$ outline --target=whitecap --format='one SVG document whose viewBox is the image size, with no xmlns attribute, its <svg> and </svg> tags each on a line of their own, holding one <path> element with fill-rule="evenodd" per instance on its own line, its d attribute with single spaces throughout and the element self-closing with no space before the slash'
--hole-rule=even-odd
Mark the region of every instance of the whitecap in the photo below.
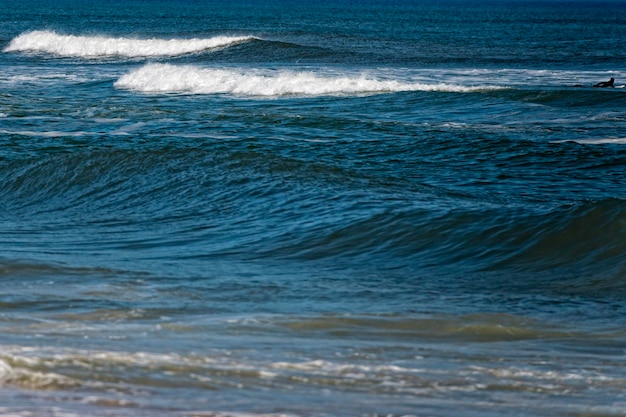
<svg viewBox="0 0 626 417">
<path fill-rule="evenodd" d="M 562 140 L 557 142 L 561 143 L 566 142 L 573 142 L 581 144 L 594 145 L 613 144 L 617 144 L 626 145 L 626 137 L 621 138 L 617 137 L 615 138 L 596 138 L 578 139 Z"/>
<path fill-rule="evenodd" d="M 326 74 L 316 71 L 276 70 L 272 71 L 204 68 L 191 65 L 147 64 L 119 78 L 114 84 L 116 88 L 146 93 L 228 94 L 246 96 L 278 97 L 285 96 L 310 96 L 361 95 L 408 91 L 451 92 L 468 92 L 479 91 L 486 87 L 471 87 L 454 84 L 413 82 L 394 79 L 383 79 L 365 74 Z"/>
<path fill-rule="evenodd" d="M 42 52 L 67 57 L 82 57 L 87 58 L 112 56 L 131 57 L 142 57 L 175 56 L 198 52 L 217 48 L 221 48 L 248 41 L 256 38 L 249 36 L 218 36 L 206 38 L 178 39 L 138 39 L 127 37 L 86 36 L 62 35 L 52 31 L 34 31 L 24 33 L 13 39 L 3 51 L 8 52 Z"/>
</svg>

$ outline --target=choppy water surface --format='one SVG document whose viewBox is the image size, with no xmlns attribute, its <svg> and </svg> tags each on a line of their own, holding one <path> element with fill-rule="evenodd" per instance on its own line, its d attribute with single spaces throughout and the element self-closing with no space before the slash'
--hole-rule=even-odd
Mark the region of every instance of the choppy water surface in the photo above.
<svg viewBox="0 0 626 417">
<path fill-rule="evenodd" d="M 366 415 L 461 416 L 620 416 L 626 409 L 626 309 L 626 105 L 624 39 L 624 2 L 430 2 L 277 2 L 125 1 L 0 4 L 0 288 L 0 416 L 361 416 Z M 591 87 L 613 76 L 616 89 Z"/>
</svg>

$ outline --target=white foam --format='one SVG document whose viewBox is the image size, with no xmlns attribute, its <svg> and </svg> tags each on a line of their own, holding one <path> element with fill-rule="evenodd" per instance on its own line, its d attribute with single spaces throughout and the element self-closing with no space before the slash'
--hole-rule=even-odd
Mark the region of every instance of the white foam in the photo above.
<svg viewBox="0 0 626 417">
<path fill-rule="evenodd" d="M 369 94 L 408 91 L 428 91 L 467 92 L 480 90 L 485 87 L 470 87 L 453 84 L 437 83 L 410 82 L 393 79 L 379 79 L 363 74 L 355 74 L 341 75 L 307 71 L 283 70 L 271 71 L 204 68 L 190 65 L 147 64 L 119 78 L 115 84 L 116 88 L 148 93 L 230 94 L 236 95 L 274 97 L 287 96 L 313 96 Z"/>
<path fill-rule="evenodd" d="M 89 80 L 84 77 L 79 77 L 74 74 L 58 73 L 53 73 L 51 74 L 39 74 L 35 75 L 31 74 L 25 75 L 19 75 L 9 76 L 4 79 L 8 82 L 14 84 L 33 83 L 49 83 L 50 80 L 59 80 L 73 82 L 85 82 Z"/>
<path fill-rule="evenodd" d="M 50 372 L 41 372 L 31 369 L 23 368 L 19 367 L 15 368 L 8 364 L 5 360 L 0 358 L 0 387 L 7 385 L 33 389 L 54 389 L 60 387 L 74 387 L 80 385 L 78 381 L 56 373 Z M 22 361 L 23 364 L 28 361 Z"/>
<path fill-rule="evenodd" d="M 221 48 L 255 39 L 249 36 L 219 36 L 207 38 L 179 39 L 139 39 L 124 37 L 87 36 L 61 35 L 51 31 L 33 31 L 24 33 L 13 39 L 3 51 L 8 52 L 43 52 L 68 57 L 83 57 L 87 58 L 112 56 L 133 57 L 176 56 L 217 48 Z"/>
<path fill-rule="evenodd" d="M 346 364 L 335 363 L 323 360 L 314 360 L 303 362 L 276 362 L 270 365 L 275 370 L 300 371 L 316 374 L 353 376 L 362 377 L 367 374 L 402 374 L 423 372 L 423 369 L 413 368 L 408 368 L 392 365 L 368 365 Z"/>
<path fill-rule="evenodd" d="M 35 86 L 41 86 L 53 84 L 74 84 L 88 82 L 94 79 L 91 74 L 87 75 L 83 71 L 75 69 L 71 72 L 64 71 L 60 72 L 46 68 L 36 68 L 21 66 L 13 66 L 4 71 L 0 80 L 0 87 L 4 89 L 9 88 L 17 88 Z"/>
<path fill-rule="evenodd" d="M 579 139 L 575 139 L 559 141 L 560 142 L 565 142 L 570 141 L 575 142 L 581 144 L 599 144 L 597 145 L 604 144 L 626 144 L 626 137 L 624 138 L 599 138 Z"/>
<path fill-rule="evenodd" d="M 15 135 L 33 137 L 44 137 L 48 138 L 69 137 L 81 137 L 86 136 L 92 134 L 92 133 L 85 131 L 66 132 L 64 131 L 42 131 L 20 130 L 12 130 L 0 129 L 0 134 L 11 135 Z"/>
</svg>

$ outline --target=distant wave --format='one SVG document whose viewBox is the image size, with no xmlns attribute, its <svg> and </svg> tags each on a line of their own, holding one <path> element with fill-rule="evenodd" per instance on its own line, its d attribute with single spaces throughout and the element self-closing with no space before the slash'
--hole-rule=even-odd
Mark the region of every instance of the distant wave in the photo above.
<svg viewBox="0 0 626 417">
<path fill-rule="evenodd" d="M 607 137 L 605 138 L 593 138 L 585 139 L 563 140 L 557 142 L 565 142 L 570 141 L 582 144 L 602 145 L 605 144 L 626 144 L 626 137 L 618 138 L 620 137 L 611 138 Z"/>
<path fill-rule="evenodd" d="M 225 47 L 255 39 L 249 36 L 219 36 L 207 38 L 179 39 L 138 39 L 126 37 L 86 36 L 61 35 L 51 31 L 34 31 L 21 34 L 13 39 L 3 51 L 8 52 L 40 52 L 69 57 L 83 57 L 87 58 L 112 56 L 133 57 L 174 56 L 198 52 L 215 48 Z"/>
<path fill-rule="evenodd" d="M 329 75 L 308 71 L 283 70 L 272 72 L 262 72 L 250 70 L 220 69 L 203 68 L 189 65 L 148 64 L 121 77 L 115 84 L 117 88 L 149 93 L 231 94 L 238 95 L 274 97 L 294 95 L 299 96 L 310 96 L 364 94 L 407 91 L 427 91 L 468 92 L 477 91 L 485 87 L 468 87 L 459 85 L 440 83 L 434 84 L 407 82 L 395 80 L 381 80 L 362 75 Z"/>
</svg>

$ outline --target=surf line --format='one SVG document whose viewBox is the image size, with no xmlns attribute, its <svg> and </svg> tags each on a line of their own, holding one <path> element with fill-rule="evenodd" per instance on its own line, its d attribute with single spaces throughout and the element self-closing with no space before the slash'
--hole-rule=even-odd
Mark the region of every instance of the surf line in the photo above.
<svg viewBox="0 0 626 417">
<path fill-rule="evenodd" d="M 41 30 L 24 33 L 15 38 L 4 48 L 2 52 L 41 52 L 66 57 L 81 57 L 88 58 L 114 56 L 131 57 L 177 56 L 207 50 L 227 47 L 257 39 L 253 36 L 218 36 L 206 38 L 176 39 L 139 39 L 123 37 L 62 35 L 52 31 Z"/>
</svg>

